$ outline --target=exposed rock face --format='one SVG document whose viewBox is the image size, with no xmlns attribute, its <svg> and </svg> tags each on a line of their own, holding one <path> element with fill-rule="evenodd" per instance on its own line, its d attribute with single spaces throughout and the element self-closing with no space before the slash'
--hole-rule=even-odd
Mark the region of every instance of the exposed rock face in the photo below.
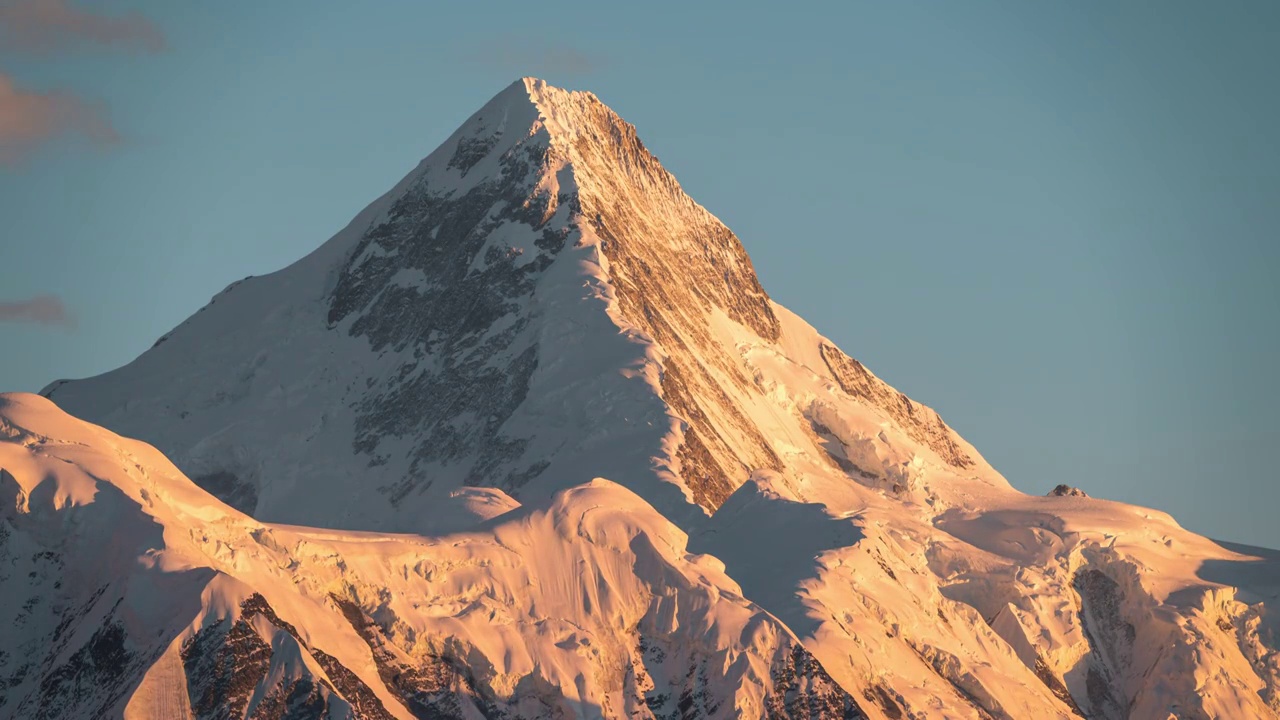
<svg viewBox="0 0 1280 720">
<path fill-rule="evenodd" d="M 1116 692 L 1123 685 L 1117 681 L 1117 675 L 1131 671 L 1136 628 L 1123 618 L 1124 598 L 1118 583 L 1099 570 L 1087 568 L 1076 575 L 1075 586 L 1081 597 L 1081 624 L 1091 650 L 1087 671 L 1087 703 L 1092 717 L 1111 718 L 1128 718 L 1129 700 Z"/>
<path fill-rule="evenodd" d="M 1083 490 L 1066 484 L 1059 484 L 1048 493 L 1049 496 L 1060 497 L 1089 497 Z"/>
<path fill-rule="evenodd" d="M 482 697 L 476 681 L 462 659 L 433 652 L 424 657 L 411 659 L 395 652 L 393 643 L 387 639 L 381 627 L 367 616 L 358 604 L 335 595 L 331 597 L 353 628 L 370 648 L 380 677 L 384 684 L 395 693 L 416 718 L 462 719 L 479 714 L 487 718 L 503 716 L 502 710 Z"/>
<path fill-rule="evenodd" d="M 15 709 L 16 715 L 44 718 L 61 718 L 73 713 L 104 714 L 128 691 L 127 683 L 146 663 L 125 647 L 125 632 L 119 623 L 113 621 L 98 630 L 64 662 L 53 665 L 47 673 L 41 676 L 38 694 L 18 704 Z M 59 639 L 55 631 L 55 642 Z"/>
<path fill-rule="evenodd" d="M 591 96 L 584 100 L 583 119 L 573 140 L 573 166 L 578 180 L 583 214 L 609 263 L 607 273 L 616 298 L 619 319 L 662 349 L 660 394 L 673 415 L 684 423 L 679 449 L 680 475 L 698 505 L 713 511 L 756 468 L 780 469 L 781 463 L 768 442 L 725 392 L 723 382 L 741 390 L 751 387 L 751 381 L 738 364 L 724 357 L 724 349 L 712 335 L 710 314 L 720 312 L 766 341 L 776 341 L 782 331 L 739 239 L 716 218 L 692 201 L 636 136 L 635 129 Z"/>
<path fill-rule="evenodd" d="M 960 469 L 971 467 L 975 462 L 960 444 L 959 439 L 936 412 L 913 401 L 904 394 L 895 390 L 876 377 L 861 364 L 829 343 L 823 343 L 820 347 L 823 360 L 843 390 L 848 394 L 866 401 L 885 412 L 891 418 L 913 439 L 930 448 L 949 464 Z"/>
<path fill-rule="evenodd" d="M 466 482 L 514 488 L 538 473 L 538 466 L 493 474 L 522 453 L 528 440 L 503 436 L 498 432 L 524 400 L 539 357 L 538 346 L 528 330 L 530 318 L 526 308 L 536 287 L 536 279 L 553 261 L 573 231 L 567 213 L 555 214 L 559 203 L 573 198 L 528 183 L 549 171 L 548 147 L 530 136 L 499 157 L 500 173 L 458 196 L 453 187 L 436 188 L 428 175 L 417 180 L 392 206 L 387 220 L 370 229 L 355 247 L 329 299 L 328 323 L 368 342 L 372 352 L 390 350 L 406 358 L 390 375 L 366 377 L 356 409 L 354 449 L 383 464 L 390 460 L 378 451 L 383 438 L 411 438 L 411 460 L 406 478 L 387 488 L 393 503 L 431 481 L 421 469 L 429 464 L 468 463 Z M 490 237 L 514 227 L 537 236 L 528 248 L 503 247 Z M 503 133 L 483 125 L 479 131 L 496 133 L 458 148 L 492 148 Z M 459 165 L 457 153 L 449 166 L 469 169 L 482 155 Z"/>
<path fill-rule="evenodd" d="M 228 617 L 207 625 L 182 643 L 181 654 L 192 712 L 199 720 L 247 717 L 265 720 L 301 720 L 313 718 L 350 717 L 389 720 L 394 717 L 368 685 L 335 658 L 319 650 L 309 648 L 294 626 L 280 618 L 261 595 L 255 593 L 240 603 L 238 618 Z M 324 670 L 320 676 L 305 672 L 297 676 L 276 677 L 273 666 L 288 652 L 308 655 Z"/>
</svg>

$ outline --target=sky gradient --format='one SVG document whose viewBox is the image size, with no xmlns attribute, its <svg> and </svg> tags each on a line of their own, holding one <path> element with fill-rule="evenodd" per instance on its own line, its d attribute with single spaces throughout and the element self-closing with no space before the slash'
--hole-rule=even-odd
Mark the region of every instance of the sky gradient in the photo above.
<svg viewBox="0 0 1280 720">
<path fill-rule="evenodd" d="M 55 378 L 94 375 L 126 363 L 235 279 L 276 270 L 314 249 L 400 178 L 491 96 L 523 74 L 595 93 L 628 120 L 688 192 L 740 235 L 768 292 L 899 389 L 935 408 L 1020 489 L 1038 494 L 1065 482 L 1098 496 L 1166 509 L 1187 527 L 1215 538 L 1280 547 L 1280 481 L 1271 456 L 1280 439 L 1273 411 L 1280 399 L 1280 129 L 1280 4 L 1272 2 L 833 3 L 783 11 L 773 4 L 658 3 L 624 9 L 584 3 L 494 4 L 271 2 L 181 3 L 113 0 L 90 5 L 109 22 L 75 14 L 91 6 L 36 0 L 46 15 L 13 17 L 14 0 L 0 0 L 0 389 L 36 391 Z"/>
</svg>

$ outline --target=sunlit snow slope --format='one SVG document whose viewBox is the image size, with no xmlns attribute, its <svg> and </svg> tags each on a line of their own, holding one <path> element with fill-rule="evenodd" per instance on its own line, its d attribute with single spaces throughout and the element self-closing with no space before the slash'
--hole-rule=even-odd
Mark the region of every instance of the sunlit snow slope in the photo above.
<svg viewBox="0 0 1280 720">
<path fill-rule="evenodd" d="M 633 570 L 644 590 L 613 570 L 591 570 L 608 598 L 665 597 L 682 610 L 711 608 L 701 592 L 740 608 L 754 602 L 783 624 L 748 653 L 750 668 L 777 668 L 793 635 L 869 716 L 880 718 L 1141 718 L 1276 717 L 1279 667 L 1268 609 L 1280 587 L 1280 563 L 1271 552 L 1226 547 L 1186 532 L 1163 513 L 1068 493 L 1034 498 L 1016 491 L 930 409 L 901 395 L 764 293 L 736 236 L 684 193 L 622 120 L 589 93 L 570 93 L 527 78 L 502 91 L 393 189 L 312 254 L 280 272 L 234 284 L 131 364 L 93 379 L 55 383 L 42 393 L 74 415 L 156 445 L 197 484 L 258 521 L 332 528 L 310 541 L 366 589 L 352 594 L 372 630 L 393 638 L 420 638 L 416 623 L 446 623 L 412 605 L 415 585 L 395 611 L 377 594 L 390 578 L 361 570 L 350 531 L 491 534 L 515 517 L 559 518 L 577 499 L 607 507 L 624 537 L 677 536 L 658 576 Z M 623 716 L 627 691 L 625 663 L 614 663 L 615 686 L 585 691 L 574 673 L 536 658 L 542 639 L 516 633 L 451 656 L 476 677 L 514 662 L 544 698 L 563 697 L 567 716 Z M 760 716 L 772 671 L 754 669 L 751 681 L 736 675 L 710 689 L 718 711 Z M 683 620 L 654 633 L 682 647 L 739 648 Z M 534 606 L 548 622 L 596 622 L 593 603 Z M 531 617 L 522 593 L 504 589 L 484 611 L 498 617 Z M 562 540 L 596 569 L 596 531 Z M 619 611 L 605 646 L 637 651 L 616 632 L 640 616 Z M 848 702 L 823 688 L 810 694 L 845 709 Z M 499 683 L 484 692 L 510 700 L 516 687 Z M 635 539 L 606 541 L 639 557 Z M 701 560 L 684 560 L 682 531 Z M 678 703 L 677 716 L 715 715 Z M 267 585 L 244 581 L 277 608 Z M 656 675 L 655 692 L 681 697 Z M 514 576 L 494 576 L 493 585 L 511 589 Z"/>
<path fill-rule="evenodd" d="M 686 552 L 687 536 L 627 489 L 601 478 L 558 494 L 541 510 L 515 509 L 469 532 L 435 537 L 333 531 L 261 524 L 201 491 L 151 447 L 71 418 L 37 395 L 0 395 L 0 489 L 5 504 L 0 520 L 0 607 L 11 620 L 0 655 L 0 715 L 7 717 L 253 718 L 704 717 L 861 717 L 855 700 L 830 679 L 784 625 L 747 600 L 716 560 Z"/>
</svg>

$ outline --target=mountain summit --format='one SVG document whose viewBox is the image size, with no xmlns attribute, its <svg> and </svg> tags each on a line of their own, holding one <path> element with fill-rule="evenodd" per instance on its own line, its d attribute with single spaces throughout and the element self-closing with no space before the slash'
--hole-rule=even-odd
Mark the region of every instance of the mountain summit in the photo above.
<svg viewBox="0 0 1280 720">
<path fill-rule="evenodd" d="M 1280 658 L 1268 609 L 1280 591 L 1280 560 L 1269 551 L 1223 546 L 1186 531 L 1165 514 L 1070 492 L 1035 498 L 1018 492 L 933 411 L 896 391 L 765 293 L 737 237 L 682 190 L 627 124 L 595 97 L 524 78 L 498 94 L 393 188 L 309 256 L 274 274 L 237 281 L 129 365 L 91 379 L 55 382 L 41 394 L 1 399 L 5 511 L 5 607 L 22 617 L 21 639 L 0 644 L 0 679 L 17 689 L 0 698 L 0 713 L 24 712 L 54 697 L 66 716 L 115 710 L 143 718 L 174 707 L 174 717 L 614 717 L 1017 718 L 1278 717 Z M 59 600 L 38 618 L 22 603 L 48 594 Z M 129 543 L 109 543 L 110 528 L 128 528 Z"/>
<path fill-rule="evenodd" d="M 395 187 L 311 256 L 280 272 L 235 283 L 132 364 L 94 379 L 52 386 L 43 393 L 71 412 L 155 444 L 200 484 L 233 506 L 266 520 L 361 529 L 432 531 L 433 508 L 460 486 L 491 487 L 525 500 L 601 476 L 622 482 L 684 526 L 715 509 L 757 469 L 780 471 L 791 448 L 821 444 L 808 420 L 779 435 L 775 413 L 743 355 L 745 347 L 781 348 L 786 312 L 768 300 L 736 235 L 686 195 L 626 123 L 590 93 L 568 92 L 525 78 L 498 94 Z M 790 334 L 804 345 L 812 369 L 886 412 L 907 433 L 949 463 L 1004 482 L 932 412 L 893 391 L 796 320 Z"/>
</svg>

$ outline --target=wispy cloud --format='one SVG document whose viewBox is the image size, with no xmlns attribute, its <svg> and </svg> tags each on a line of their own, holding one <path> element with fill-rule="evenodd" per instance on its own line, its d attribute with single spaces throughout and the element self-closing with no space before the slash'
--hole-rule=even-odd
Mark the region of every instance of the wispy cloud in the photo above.
<svg viewBox="0 0 1280 720">
<path fill-rule="evenodd" d="M 71 94 L 57 91 L 44 93 L 24 90 L 17 87 L 9 76 L 0 72 L 0 166 L 19 166 L 30 152 L 55 137 L 67 134 L 81 134 L 97 145 L 109 145 L 119 141 L 119 135 L 111 124 L 102 105 L 84 100 Z"/>
<path fill-rule="evenodd" d="M 588 53 L 566 44 L 547 44 L 525 38 L 507 36 L 499 39 L 494 46 L 484 49 L 473 56 L 478 63 L 511 71 L 518 74 L 583 75 L 599 71 L 606 63 L 602 56 Z"/>
<path fill-rule="evenodd" d="M 73 316 L 58 297 L 50 295 L 42 295 L 25 300 L 10 302 L 0 302 L 0 322 L 24 322 L 69 328 L 74 328 L 76 324 Z"/>
<path fill-rule="evenodd" d="M 164 36 L 150 20 L 135 12 L 116 17 L 97 14 L 76 7 L 63 0 L 0 0 L 0 46 L 14 50 L 43 54 L 79 49 L 86 46 L 103 46 L 135 51 L 159 52 L 167 48 Z"/>
</svg>

